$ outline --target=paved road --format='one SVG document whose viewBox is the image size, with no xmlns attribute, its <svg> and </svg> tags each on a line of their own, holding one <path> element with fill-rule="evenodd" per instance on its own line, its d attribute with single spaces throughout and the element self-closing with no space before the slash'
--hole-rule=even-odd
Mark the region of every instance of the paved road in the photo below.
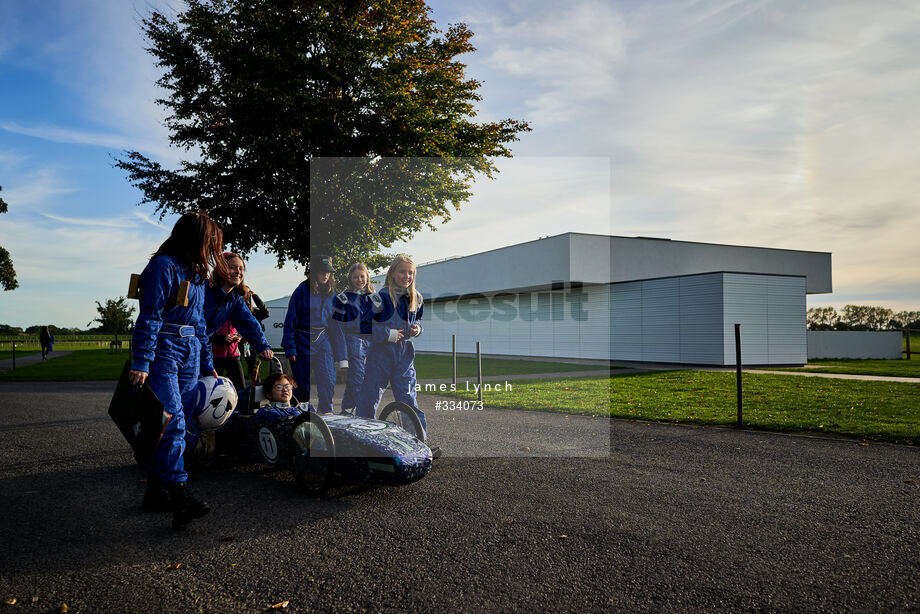
<svg viewBox="0 0 920 614">
<path fill-rule="evenodd" d="M 112 383 L 0 384 L 0 600 L 18 599 L 11 612 L 51 612 L 67 602 L 71 612 L 265 612 L 269 605 L 289 600 L 288 612 L 325 611 L 726 611 L 917 611 L 920 607 L 916 581 L 920 573 L 920 451 L 909 446 L 861 445 L 851 441 L 515 411 L 433 412 L 434 397 L 423 397 L 432 433 L 447 453 L 423 481 L 401 488 L 342 487 L 320 501 L 302 496 L 289 475 L 254 465 L 212 467 L 193 478 L 193 484 L 216 508 L 210 516 L 177 533 L 170 529 L 168 516 L 140 511 L 141 477 L 122 438 L 105 414 Z"/>
<path fill-rule="evenodd" d="M 22 356 L 17 356 L 15 362 L 17 368 L 43 361 L 40 351 L 33 354 Z M 0 360 L 0 371 L 5 371 L 13 368 L 13 358 Z M 73 351 L 53 351 L 48 357 L 48 359 L 57 358 L 71 354 Z"/>
</svg>

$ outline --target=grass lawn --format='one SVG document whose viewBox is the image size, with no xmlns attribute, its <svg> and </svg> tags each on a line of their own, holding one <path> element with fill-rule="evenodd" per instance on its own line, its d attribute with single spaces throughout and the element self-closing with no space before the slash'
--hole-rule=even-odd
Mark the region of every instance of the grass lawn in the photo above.
<svg viewBox="0 0 920 614">
<path fill-rule="evenodd" d="M 735 373 L 695 371 L 670 371 L 603 377 L 511 381 L 512 390 L 484 391 L 483 398 L 486 406 L 586 414 L 607 414 L 613 417 L 642 419 L 695 424 L 732 425 L 737 419 Z M 807 431 L 848 435 L 895 442 L 920 442 L 920 384 L 806 378 L 802 377 L 764 374 L 745 374 L 744 379 L 744 423 L 748 427 L 777 431 Z M 458 392 L 450 396 L 468 399 L 477 398 L 473 393 Z"/>
<path fill-rule="evenodd" d="M 0 373 L 0 381 L 70 381 L 118 379 L 122 365 L 129 357 L 127 350 L 112 353 L 107 349 L 99 349 L 95 342 L 90 342 L 87 349 L 78 345 L 63 347 L 59 349 L 79 350 L 70 355 Z M 567 371 L 604 370 L 607 366 L 489 358 L 483 358 L 483 375 L 505 375 Z M 415 364 L 419 380 L 451 378 L 451 356 L 417 355 Z M 471 357 L 458 357 L 458 378 L 476 378 L 476 359 Z M 263 375 L 268 372 L 268 366 L 264 363 L 260 370 Z M 249 378 L 248 369 L 244 360 L 244 372 Z M 344 373 L 340 373 L 339 381 L 344 382 Z M 17 356 L 24 355 L 17 348 Z"/>
<path fill-rule="evenodd" d="M 495 376 L 521 374 L 531 374 L 575 371 L 606 370 L 608 365 L 595 365 L 534 361 L 514 359 L 482 358 L 483 376 Z M 447 379 L 452 378 L 452 356 L 419 354 L 415 357 L 415 364 L 418 380 Z M 458 378 L 475 378 L 477 374 L 477 362 L 475 357 L 457 356 L 457 363 Z"/>
<path fill-rule="evenodd" d="M 0 381 L 72 381 L 117 380 L 125 362 L 129 356 L 126 351 L 112 353 L 107 349 L 87 349 L 74 352 L 68 355 L 55 357 L 45 361 L 11 370 L 0 372 Z"/>
<path fill-rule="evenodd" d="M 832 373 L 874 375 L 904 377 L 915 377 L 920 378 L 920 354 L 912 354 L 911 359 L 892 360 L 852 359 L 819 359 L 811 360 L 805 367 L 797 368 L 771 369 L 772 370 L 802 371 Z"/>
</svg>

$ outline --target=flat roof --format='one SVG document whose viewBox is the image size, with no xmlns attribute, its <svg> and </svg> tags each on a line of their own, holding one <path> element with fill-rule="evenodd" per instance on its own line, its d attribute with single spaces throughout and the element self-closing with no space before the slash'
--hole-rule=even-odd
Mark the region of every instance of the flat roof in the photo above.
<svg viewBox="0 0 920 614">
<path fill-rule="evenodd" d="M 434 298 L 477 293 L 489 293 L 550 288 L 561 283 L 603 284 L 724 271 L 806 277 L 806 293 L 828 293 L 832 291 L 831 254 L 827 252 L 727 245 L 644 237 L 633 237 L 569 232 L 461 257 L 451 258 L 418 266 L 417 288 L 427 297 Z"/>
</svg>

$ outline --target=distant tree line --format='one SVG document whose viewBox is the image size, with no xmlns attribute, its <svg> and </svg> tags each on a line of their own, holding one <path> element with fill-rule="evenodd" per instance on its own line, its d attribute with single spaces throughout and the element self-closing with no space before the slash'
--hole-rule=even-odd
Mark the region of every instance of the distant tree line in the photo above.
<svg viewBox="0 0 920 614">
<path fill-rule="evenodd" d="M 107 299 L 104 304 L 96 300 L 96 308 L 99 315 L 86 325 L 89 326 L 97 322 L 98 326 L 82 330 L 78 328 L 65 328 L 49 324 L 49 330 L 54 336 L 65 335 L 96 334 L 105 333 L 127 333 L 133 329 L 133 315 L 136 308 L 128 302 L 128 298 L 123 296 L 116 299 Z M 25 329 L 4 324 L 0 324 L 0 335 L 38 335 L 43 325 L 38 324 L 30 326 Z"/>
<path fill-rule="evenodd" d="M 898 330 L 906 328 L 920 329 L 920 311 L 904 311 L 896 312 L 891 309 L 879 306 L 845 305 L 841 311 L 831 306 L 811 308 L 807 310 L 807 326 L 809 330 L 863 330 L 867 331 Z"/>
</svg>

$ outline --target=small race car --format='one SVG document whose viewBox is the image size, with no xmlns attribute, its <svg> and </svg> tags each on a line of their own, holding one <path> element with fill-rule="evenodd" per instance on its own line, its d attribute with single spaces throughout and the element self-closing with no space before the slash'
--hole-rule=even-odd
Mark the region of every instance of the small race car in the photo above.
<svg viewBox="0 0 920 614">
<path fill-rule="evenodd" d="M 298 483 L 311 495 L 323 494 L 330 486 L 358 482 L 388 485 L 408 484 L 424 477 L 432 468 L 432 450 L 423 442 L 424 430 L 413 408 L 398 402 L 389 403 L 378 414 L 378 419 L 366 419 L 342 414 L 317 414 L 312 405 L 306 404 L 284 408 L 268 405 L 259 387 L 249 386 L 237 392 L 227 379 L 208 376 L 200 381 L 193 402 L 196 423 L 202 431 L 197 446 L 186 448 L 186 465 L 193 469 L 207 464 L 219 454 L 245 461 L 252 461 L 290 468 Z M 136 389 L 127 381 L 127 364 L 110 405 L 109 413 L 131 446 L 138 464 L 145 468 L 167 418 L 162 406 L 146 385 Z"/>
</svg>

